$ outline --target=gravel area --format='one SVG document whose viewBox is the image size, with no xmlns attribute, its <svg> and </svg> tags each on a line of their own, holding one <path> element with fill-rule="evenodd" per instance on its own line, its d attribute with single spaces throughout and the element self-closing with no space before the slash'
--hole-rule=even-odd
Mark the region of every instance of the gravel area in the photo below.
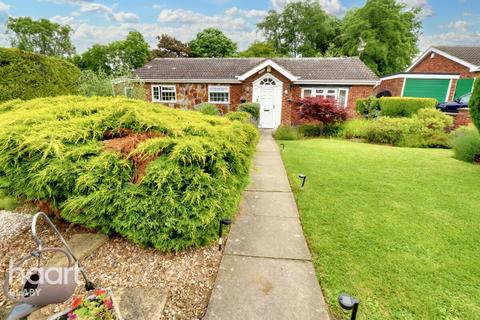
<svg viewBox="0 0 480 320">
<path fill-rule="evenodd" d="M 0 210 L 0 241 L 6 240 L 10 237 L 24 230 L 28 229 L 31 225 L 32 215 L 23 213 L 19 213 L 2 210 Z"/>
<path fill-rule="evenodd" d="M 126 287 L 147 287 L 164 288 L 168 296 L 162 319 L 201 319 L 206 310 L 217 273 L 222 254 L 218 250 L 216 243 L 203 247 L 188 250 L 178 253 L 163 253 L 151 248 L 142 248 L 120 237 L 114 236 L 93 254 L 81 262 L 93 282 L 97 285 L 105 288 Z M 18 258 L 32 251 L 35 247 L 30 230 L 24 230 L 19 237 L 13 237 L 6 241 L 0 241 L 0 274 L 4 274 L 8 267 L 9 258 L 13 256 Z M 57 221 L 56 224 L 60 231 L 67 239 L 76 233 L 83 233 L 89 231 L 79 227 L 73 227 L 66 223 Z M 42 231 L 39 235 L 51 246 L 60 245 L 56 238 L 47 231 Z M 47 315 L 62 310 L 62 305 L 51 306 L 43 313 L 46 319 Z M 0 292 L 0 309 L 7 309 L 10 305 Z M 77 289 L 77 294 L 84 294 L 82 282 Z"/>
</svg>

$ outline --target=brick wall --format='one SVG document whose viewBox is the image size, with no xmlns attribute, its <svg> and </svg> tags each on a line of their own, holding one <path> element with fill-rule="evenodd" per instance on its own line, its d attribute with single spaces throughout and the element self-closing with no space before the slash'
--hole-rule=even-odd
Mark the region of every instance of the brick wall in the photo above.
<svg viewBox="0 0 480 320">
<path fill-rule="evenodd" d="M 450 90 L 449 92 L 447 101 L 452 101 L 454 98 L 455 91 L 456 89 L 457 79 L 452 79 L 451 81 Z"/>
<path fill-rule="evenodd" d="M 355 85 L 350 87 L 347 106 L 348 109 L 353 112 L 355 111 L 356 104 L 356 100 L 362 98 L 367 98 L 373 95 L 374 86 L 370 85 Z"/>
<path fill-rule="evenodd" d="M 384 91 L 390 91 L 393 97 L 394 96 L 401 96 L 404 82 L 406 78 L 394 78 L 396 79 L 383 80 L 375 89 L 373 94 L 376 96 L 378 94 Z"/>
<path fill-rule="evenodd" d="M 454 119 L 454 127 L 457 128 L 461 126 L 466 126 L 472 123 L 470 115 L 469 110 L 468 108 L 461 108 L 457 110 L 459 111 L 457 114 L 453 115 Z"/>
<path fill-rule="evenodd" d="M 434 58 L 431 58 L 431 55 L 428 55 L 414 67 L 411 71 L 413 73 L 459 73 L 461 78 L 472 78 L 480 76 L 480 72 L 470 72 L 468 67 L 467 67 L 438 54 L 435 54 Z"/>
</svg>

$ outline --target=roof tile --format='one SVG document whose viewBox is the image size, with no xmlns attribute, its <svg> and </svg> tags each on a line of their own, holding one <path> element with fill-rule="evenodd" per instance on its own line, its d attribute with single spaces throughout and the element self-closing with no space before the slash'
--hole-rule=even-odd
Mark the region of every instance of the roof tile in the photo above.
<svg viewBox="0 0 480 320">
<path fill-rule="evenodd" d="M 141 79 L 149 80 L 236 80 L 236 76 L 239 76 L 253 68 L 267 59 L 263 58 L 155 58 L 144 66 L 138 69 L 133 73 Z M 377 76 L 357 57 L 348 57 L 346 58 L 276 58 L 272 60 L 302 80 L 378 80 Z"/>
</svg>

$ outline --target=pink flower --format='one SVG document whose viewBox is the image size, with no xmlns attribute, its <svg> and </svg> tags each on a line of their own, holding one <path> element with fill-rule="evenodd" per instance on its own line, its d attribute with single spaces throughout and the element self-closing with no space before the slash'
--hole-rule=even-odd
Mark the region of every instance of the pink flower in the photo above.
<svg viewBox="0 0 480 320">
<path fill-rule="evenodd" d="M 70 313 L 68 315 L 68 320 L 74 320 L 78 319 L 78 316 L 76 314 Z"/>
</svg>

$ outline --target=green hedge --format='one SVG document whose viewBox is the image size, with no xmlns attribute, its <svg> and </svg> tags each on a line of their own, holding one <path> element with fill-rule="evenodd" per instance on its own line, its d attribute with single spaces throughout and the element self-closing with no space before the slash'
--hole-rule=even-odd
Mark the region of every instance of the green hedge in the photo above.
<svg viewBox="0 0 480 320">
<path fill-rule="evenodd" d="M 416 114 L 418 110 L 425 108 L 436 108 L 437 103 L 437 99 L 425 98 L 418 98 L 396 97 L 383 97 L 379 99 L 381 115 L 385 116 L 394 117 L 410 117 L 415 114 Z"/>
<path fill-rule="evenodd" d="M 472 126 L 463 126 L 453 132 L 451 136 L 451 142 L 454 152 L 455 157 L 456 159 L 472 163 L 472 162 L 479 163 L 480 161 L 480 134 L 476 127 Z"/>
<path fill-rule="evenodd" d="M 234 215 L 243 189 L 247 185 L 251 161 L 259 134 L 252 125 L 217 117 L 203 115 L 198 112 L 176 110 L 152 103 L 120 97 L 113 98 L 97 97 L 71 97 L 42 98 L 24 102 L 16 100 L 0 104 L 0 177 L 7 181 L 9 194 L 28 200 L 47 200 L 56 208 L 60 208 L 63 219 L 108 233 L 116 232 L 142 245 L 151 245 L 162 250 L 179 250 L 208 243 L 216 237 L 220 219 Z M 117 143 L 118 149 L 109 147 L 111 143 Z M 144 134 L 137 137 L 133 133 Z"/>
<path fill-rule="evenodd" d="M 258 103 L 243 103 L 238 106 L 238 111 L 242 112 L 246 112 L 250 114 L 253 118 L 254 120 L 258 120 L 259 119 L 260 111 L 260 104 Z"/>
<path fill-rule="evenodd" d="M 405 147 L 420 147 L 443 148 L 449 148 L 450 145 L 446 129 L 452 126 L 453 122 L 452 118 L 435 109 L 423 109 L 410 118 L 405 117 L 401 118 L 380 117 L 376 120 L 371 121 L 368 125 L 362 124 L 357 128 L 365 132 L 357 132 L 357 136 L 364 136 L 368 142 L 384 144 L 388 144 Z"/>
<path fill-rule="evenodd" d="M 9 48 L 0 48 L 0 101 L 5 101 L 13 99 L 20 99 L 27 100 L 40 97 L 77 94 L 79 90 L 79 86 L 80 70 L 74 65 L 64 60 Z"/>
<path fill-rule="evenodd" d="M 380 116 L 380 105 L 379 100 L 381 100 L 374 97 L 370 97 L 366 99 L 357 99 L 356 102 L 356 109 L 357 113 L 367 119 L 372 119 L 377 117 Z"/>
</svg>

